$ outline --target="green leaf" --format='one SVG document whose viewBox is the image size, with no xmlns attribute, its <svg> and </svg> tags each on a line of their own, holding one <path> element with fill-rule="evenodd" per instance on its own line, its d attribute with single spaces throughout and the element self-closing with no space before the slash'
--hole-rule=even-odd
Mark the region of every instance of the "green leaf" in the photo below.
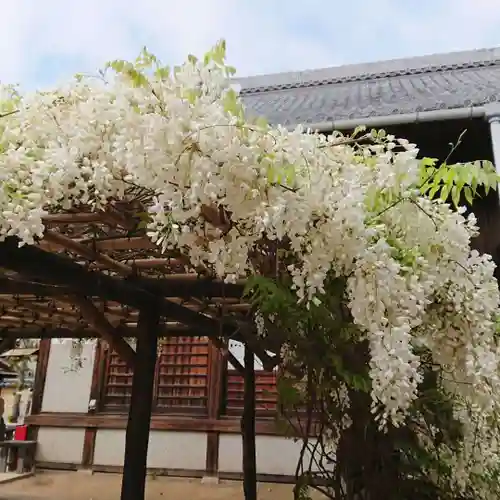
<svg viewBox="0 0 500 500">
<path fill-rule="evenodd" d="M 351 378 L 351 385 L 353 389 L 358 391 L 365 392 L 370 392 L 371 386 L 369 380 L 365 377 L 359 374 L 354 374 Z"/>
<path fill-rule="evenodd" d="M 488 174 L 488 183 L 493 190 L 497 190 L 498 186 L 498 185 L 500 182 L 500 174 L 499 176 L 496 172 L 492 172 Z"/>
<path fill-rule="evenodd" d="M 147 78 L 143 73 L 139 71 L 134 68 L 129 68 L 126 72 L 130 79 L 134 87 L 141 87 L 145 86 L 149 83 Z"/>
<path fill-rule="evenodd" d="M 226 45 L 225 40 L 220 40 L 215 46 L 210 53 L 211 57 L 210 59 L 216 63 L 223 66 L 225 58 L 226 54 Z"/>
<path fill-rule="evenodd" d="M 471 205 L 473 204 L 473 195 L 472 190 L 469 186 L 465 186 L 464 191 L 464 195 L 468 203 Z"/>
<path fill-rule="evenodd" d="M 224 110 L 228 113 L 234 116 L 242 116 L 243 112 L 242 105 L 237 94 L 233 89 L 229 89 L 226 93 L 224 97 L 223 102 Z"/>
<path fill-rule="evenodd" d="M 125 67 L 130 65 L 131 64 L 126 61 L 122 60 L 113 60 L 115 61 L 111 61 L 106 64 L 106 68 L 110 68 L 114 70 L 115 72 L 120 73 L 124 70 Z"/>
<path fill-rule="evenodd" d="M 166 67 L 159 67 L 155 70 L 154 75 L 159 79 L 165 79 L 169 78 L 170 74 L 170 69 L 167 65 Z"/>
<path fill-rule="evenodd" d="M 285 169 L 285 179 L 286 183 L 288 186 L 292 186 L 295 182 L 296 178 L 296 173 L 295 169 L 293 165 L 288 165 Z"/>
<path fill-rule="evenodd" d="M 454 168 L 450 168 L 444 177 L 443 180 L 447 186 L 448 185 L 451 186 L 455 181 L 456 175 L 456 171 Z"/>
<path fill-rule="evenodd" d="M 361 133 L 366 131 L 366 126 L 364 125 L 360 125 L 356 127 L 351 137 L 354 138 L 358 136 Z"/>
<path fill-rule="evenodd" d="M 420 160 L 421 167 L 435 167 L 436 164 L 438 160 L 435 158 L 424 157 L 424 158 Z"/>
<path fill-rule="evenodd" d="M 460 200 L 460 191 L 456 185 L 454 185 L 451 189 L 451 191 L 452 201 L 455 207 L 458 207 Z"/>
<path fill-rule="evenodd" d="M 472 177 L 470 184 L 470 186 L 473 192 L 475 193 L 477 190 L 478 185 L 478 181 L 477 177 Z"/>
<path fill-rule="evenodd" d="M 144 69 L 146 68 L 150 68 L 153 64 L 158 63 L 157 59 L 153 54 L 149 52 L 146 46 L 144 46 L 141 51 L 138 57 L 136 58 L 136 62 L 135 67 Z"/>
<path fill-rule="evenodd" d="M 183 96 L 191 105 L 195 104 L 196 100 L 199 98 L 200 94 L 199 90 L 193 89 L 186 89 L 183 94 Z"/>
<path fill-rule="evenodd" d="M 442 187 L 438 184 L 435 184 L 430 190 L 428 194 L 429 198 L 434 199 L 434 198 L 436 194 L 440 189 Z"/>
<path fill-rule="evenodd" d="M 295 406 L 299 404 L 301 400 L 301 396 L 299 391 L 295 386 L 293 380 L 286 377 L 280 377 L 277 381 L 277 389 L 280 402 L 283 406 L 288 407 Z"/>
<path fill-rule="evenodd" d="M 445 184 L 442 189 L 440 194 L 440 198 L 444 201 L 447 201 L 450 191 L 450 186 Z"/>
</svg>

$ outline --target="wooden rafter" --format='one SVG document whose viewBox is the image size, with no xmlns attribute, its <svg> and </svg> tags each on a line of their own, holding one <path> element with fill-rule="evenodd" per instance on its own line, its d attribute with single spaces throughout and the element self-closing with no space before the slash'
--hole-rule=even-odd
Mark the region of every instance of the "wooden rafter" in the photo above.
<svg viewBox="0 0 500 500">
<path fill-rule="evenodd" d="M 215 318 L 196 312 L 141 287 L 133 281 L 123 280 L 94 271 L 89 270 L 65 257 L 44 251 L 36 247 L 28 246 L 19 247 L 18 242 L 15 238 L 9 238 L 0 244 L 0 265 L 31 279 L 37 279 L 46 284 L 67 287 L 77 284 L 79 292 L 88 296 L 97 297 L 133 307 L 139 310 L 155 306 L 163 317 L 171 318 L 201 330 L 214 341 L 218 347 L 225 350 L 225 345 L 221 338 L 232 338 L 242 327 L 225 322 L 221 324 Z M 241 364 L 229 353 L 231 360 L 236 368 L 242 371 Z"/>
<path fill-rule="evenodd" d="M 0 338 L 5 339 L 36 339 L 40 338 L 53 339 L 68 339 L 72 338 L 87 339 L 98 338 L 99 335 L 94 328 L 80 326 L 79 328 L 58 327 L 48 328 L 41 328 L 37 326 L 33 326 L 17 327 L 18 320 L 15 318 L 16 325 L 9 327 L 0 327 Z M 203 331 L 197 330 L 178 323 L 159 325 L 158 338 L 176 337 L 197 337 L 206 336 Z M 132 338 L 137 335 L 136 324 L 130 326 L 126 325 L 121 325 L 114 328 L 116 335 L 122 338 Z"/>
<path fill-rule="evenodd" d="M 104 254 L 98 252 L 86 245 L 75 241 L 57 232 L 49 230 L 45 232 L 44 240 L 51 244 L 58 246 L 62 248 L 73 252 L 91 261 L 101 263 L 107 267 L 123 275 L 128 276 L 133 273 L 133 268 L 130 266 L 117 261 Z"/>
<path fill-rule="evenodd" d="M 190 274 L 176 274 L 162 278 L 137 277 L 131 280 L 139 286 L 153 291 L 157 294 L 167 297 L 202 297 L 230 300 L 239 299 L 243 292 L 244 287 L 243 283 L 227 284 L 219 280 L 194 276 Z M 77 283 L 70 285 L 61 285 L 45 282 L 35 279 L 30 280 L 24 279 L 8 279 L 0 276 L 0 294 L 22 295 L 26 294 L 38 296 L 62 296 L 74 293 L 77 289 Z"/>
<path fill-rule="evenodd" d="M 80 242 L 85 243 L 93 242 L 92 243 L 97 250 L 102 251 L 136 250 L 154 250 L 158 247 L 148 238 L 143 236 L 141 237 L 115 238 L 97 240 L 89 239 Z"/>
<path fill-rule="evenodd" d="M 67 287 L 75 287 L 79 292 L 88 296 L 97 297 L 133 307 L 139 310 L 152 304 L 157 305 L 162 315 L 195 326 L 217 329 L 219 325 L 216 320 L 205 315 L 199 314 L 184 307 L 155 293 L 153 280 L 147 282 L 131 280 L 123 280 L 98 272 L 89 270 L 65 257 L 46 252 L 34 247 L 26 246 L 19 248 L 17 240 L 13 238 L 9 238 L 0 244 L 0 265 L 8 269 L 15 271 L 24 276 L 41 281 L 45 284 Z M 227 332 L 229 336 L 234 332 L 235 328 L 228 325 L 224 328 L 232 330 Z M 171 296 L 176 293 L 174 282 L 170 290 Z"/>
<path fill-rule="evenodd" d="M 0 244 L 0 337 L 48 338 L 69 337 L 92 338 L 105 331 L 122 340 L 124 336 L 134 337 L 140 310 L 154 305 L 161 317 L 159 336 L 184 335 L 209 336 L 216 346 L 223 351 L 237 370 L 242 372 L 242 367 L 227 349 L 227 339 L 238 340 L 248 344 L 268 370 L 275 366 L 278 357 L 269 357 L 257 338 L 249 304 L 242 299 L 245 282 L 226 283 L 214 278 L 207 268 L 194 268 L 185 255 L 178 252 L 163 251 L 146 236 L 146 231 L 141 227 L 139 214 L 144 211 L 141 199 L 132 194 L 128 201 L 113 202 L 103 211 L 92 211 L 91 207 L 82 207 L 77 211 L 53 213 L 43 218 L 46 229 L 44 236 L 36 245 L 19 248 L 17 239 L 11 237 Z M 225 232 L 230 226 L 227 214 L 215 207 L 204 207 L 202 213 L 209 226 Z M 85 296 L 101 315 L 99 323 L 91 321 L 92 315 L 83 314 L 74 301 L 75 296 Z M 183 330 L 171 327 L 172 322 L 183 325 Z"/>
<path fill-rule="evenodd" d="M 109 206 L 106 211 L 94 212 L 79 212 L 59 213 L 49 214 L 44 217 L 43 221 L 46 225 L 73 224 L 83 224 L 104 222 L 115 226 L 115 224 L 127 229 L 133 227 L 133 222 L 125 217 L 113 207 Z"/>
</svg>

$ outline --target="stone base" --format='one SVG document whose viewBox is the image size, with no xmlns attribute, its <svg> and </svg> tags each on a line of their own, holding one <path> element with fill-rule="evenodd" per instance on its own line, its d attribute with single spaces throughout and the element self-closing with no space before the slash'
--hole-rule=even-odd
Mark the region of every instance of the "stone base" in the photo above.
<svg viewBox="0 0 500 500">
<path fill-rule="evenodd" d="M 77 472 L 83 475 L 93 475 L 94 473 L 95 472 L 91 469 L 93 468 L 84 468 L 82 467 L 77 469 Z"/>
<path fill-rule="evenodd" d="M 201 484 L 208 485 L 216 485 L 220 483 L 219 477 L 217 476 L 203 476 L 201 480 Z"/>
</svg>

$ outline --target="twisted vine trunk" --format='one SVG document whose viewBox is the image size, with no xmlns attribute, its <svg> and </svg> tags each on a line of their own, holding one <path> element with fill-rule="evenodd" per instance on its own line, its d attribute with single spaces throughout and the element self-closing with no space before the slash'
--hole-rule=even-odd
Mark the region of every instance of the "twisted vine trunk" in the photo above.
<svg viewBox="0 0 500 500">
<path fill-rule="evenodd" d="M 398 456 L 395 449 L 395 430 L 391 429 L 386 433 L 380 432 L 371 412 L 371 395 L 366 391 L 350 389 L 349 393 L 350 405 L 349 414 L 352 424 L 346 429 L 341 434 L 336 455 L 337 461 L 336 480 L 338 489 L 342 485 L 343 493 L 342 497 L 346 500 L 383 500 L 402 499 L 398 486 L 400 475 Z M 354 346 L 349 360 L 356 373 L 363 373 L 368 367 L 369 358 L 367 341 Z"/>
<path fill-rule="evenodd" d="M 364 393 L 356 393 L 351 395 L 351 411 L 352 425 L 342 433 L 337 452 L 337 481 L 341 481 L 345 494 L 345 500 L 388 500 L 393 498 L 396 476 L 395 478 L 392 460 L 391 445 L 389 436 L 382 437 L 373 422 L 370 412 L 370 400 Z"/>
</svg>

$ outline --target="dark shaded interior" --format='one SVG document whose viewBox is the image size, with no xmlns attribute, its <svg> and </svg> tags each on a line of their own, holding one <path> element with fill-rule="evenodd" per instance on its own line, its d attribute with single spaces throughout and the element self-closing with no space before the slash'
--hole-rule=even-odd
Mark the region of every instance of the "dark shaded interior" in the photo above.
<svg viewBox="0 0 500 500">
<path fill-rule="evenodd" d="M 387 129 L 387 131 L 416 143 L 420 148 L 421 156 L 437 158 L 442 161 L 446 159 L 450 152 L 452 144 L 457 144 L 458 139 L 465 130 L 461 142 L 449 159 L 448 163 L 463 162 L 478 160 L 486 160 L 493 161 L 493 155 L 489 125 L 485 119 L 476 118 L 476 119 L 421 123 L 404 125 Z M 500 262 L 500 231 L 498 231 L 500 220 L 499 198 L 497 192 L 493 191 L 475 199 L 472 209 L 479 221 L 481 233 L 473 242 L 475 248 L 482 252 L 492 254 L 498 266 Z M 500 279 L 500 269 L 496 277 Z"/>
<path fill-rule="evenodd" d="M 452 163 L 479 160 L 488 160 L 493 161 L 493 155 L 488 121 L 481 118 L 474 118 L 466 120 L 455 120 L 417 123 L 401 125 L 390 127 L 385 127 L 386 131 L 399 137 L 403 137 L 415 143 L 419 146 L 422 157 L 430 157 L 437 158 L 442 161 L 446 159 L 451 149 L 451 144 L 456 144 L 459 138 L 463 132 L 462 141 L 448 161 Z"/>
<path fill-rule="evenodd" d="M 493 155 L 489 123 L 480 117 L 470 119 L 415 123 L 393 126 L 384 128 L 387 132 L 406 139 L 418 145 L 421 157 L 432 157 L 444 161 L 448 156 L 453 145 L 457 144 L 459 137 L 464 133 L 460 143 L 449 159 L 448 163 L 465 162 L 479 160 L 486 160 L 493 161 Z M 499 232 L 500 216 L 499 198 L 496 191 L 492 191 L 487 195 L 483 195 L 475 200 L 472 209 L 478 219 L 481 233 L 473 242 L 474 247 L 482 252 L 491 254 L 498 266 L 500 263 L 500 230 Z M 500 269 L 497 269 L 497 279 L 500 279 Z"/>
</svg>

